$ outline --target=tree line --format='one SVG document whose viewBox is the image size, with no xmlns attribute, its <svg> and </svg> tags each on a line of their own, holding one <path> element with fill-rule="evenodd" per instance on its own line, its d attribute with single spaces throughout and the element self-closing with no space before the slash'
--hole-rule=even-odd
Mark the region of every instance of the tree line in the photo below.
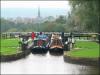
<svg viewBox="0 0 100 75">
<path fill-rule="evenodd" d="M 59 17 L 52 21 L 49 21 L 49 20 L 39 23 L 32 23 L 34 22 L 30 23 L 29 22 L 27 23 L 21 22 L 17 22 L 17 23 L 13 21 L 12 21 L 9 19 L 7 19 L 1 18 L 1 32 L 27 32 L 38 31 L 49 32 L 53 32 L 57 31 L 58 32 L 65 31 L 64 25 L 66 24 L 66 18 L 63 16 L 59 16 Z"/>
</svg>

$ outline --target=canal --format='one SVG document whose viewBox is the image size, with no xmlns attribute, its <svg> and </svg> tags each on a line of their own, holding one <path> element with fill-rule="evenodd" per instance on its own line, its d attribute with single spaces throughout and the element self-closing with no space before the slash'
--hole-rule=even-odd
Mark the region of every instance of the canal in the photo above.
<svg viewBox="0 0 100 75">
<path fill-rule="evenodd" d="M 72 64 L 68 63 L 64 61 L 63 55 L 57 56 L 56 56 L 49 54 L 49 51 L 48 53 L 44 55 L 38 54 L 32 54 L 32 53 L 28 56 L 27 57 L 16 61 L 8 62 L 2 62 L 1 65 L 1 74 L 95 74 L 99 72 L 99 70 L 97 68 L 93 67 L 80 65 Z"/>
</svg>

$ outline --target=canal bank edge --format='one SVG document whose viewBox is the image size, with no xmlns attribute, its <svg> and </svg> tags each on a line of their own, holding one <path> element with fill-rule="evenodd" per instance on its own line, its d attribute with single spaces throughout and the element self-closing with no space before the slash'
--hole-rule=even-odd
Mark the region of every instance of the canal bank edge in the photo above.
<svg viewBox="0 0 100 75">
<path fill-rule="evenodd" d="M 31 52 L 29 49 L 27 50 L 25 50 L 19 53 L 11 55 L 0 55 L 0 62 L 7 62 L 14 61 L 19 59 L 24 58 L 30 54 Z"/>
<path fill-rule="evenodd" d="M 100 57 L 98 58 L 89 58 L 77 57 L 73 57 L 69 55 L 68 54 L 67 52 L 65 56 L 64 54 L 64 61 L 67 62 L 74 64 L 84 65 L 89 66 L 94 66 L 99 67 L 100 65 Z"/>
</svg>

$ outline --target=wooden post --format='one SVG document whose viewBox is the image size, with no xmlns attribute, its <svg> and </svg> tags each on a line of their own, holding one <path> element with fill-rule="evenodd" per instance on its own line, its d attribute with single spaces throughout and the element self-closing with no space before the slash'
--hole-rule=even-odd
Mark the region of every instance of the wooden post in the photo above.
<svg viewBox="0 0 100 75">
<path fill-rule="evenodd" d="M 6 32 L 5 37 L 7 40 L 7 34 Z"/>
</svg>

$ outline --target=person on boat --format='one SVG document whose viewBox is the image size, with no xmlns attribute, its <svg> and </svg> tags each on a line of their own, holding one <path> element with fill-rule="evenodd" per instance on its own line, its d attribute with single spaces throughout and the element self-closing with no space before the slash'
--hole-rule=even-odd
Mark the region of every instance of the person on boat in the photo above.
<svg viewBox="0 0 100 75">
<path fill-rule="evenodd" d="M 44 40 L 48 40 L 48 36 L 44 34 L 41 32 L 40 31 L 40 35 L 38 37 L 39 39 Z"/>
<path fill-rule="evenodd" d="M 32 40 L 34 40 L 35 36 L 36 36 L 34 32 L 32 32 L 31 35 Z"/>
<path fill-rule="evenodd" d="M 20 38 L 19 44 L 21 44 L 21 48 L 22 50 L 26 50 L 28 46 L 29 36 L 27 35 L 21 35 L 19 36 Z"/>
<path fill-rule="evenodd" d="M 34 41 L 34 40 L 36 36 L 37 35 L 33 32 L 32 31 L 31 36 L 32 41 Z"/>
<path fill-rule="evenodd" d="M 31 36 L 32 43 L 34 46 L 34 40 L 36 36 L 37 35 L 33 32 L 32 31 Z"/>
<path fill-rule="evenodd" d="M 38 36 L 38 46 L 41 46 L 39 45 L 44 46 L 48 43 L 48 36 L 46 35 L 42 32 L 40 32 L 40 34 Z"/>
<path fill-rule="evenodd" d="M 65 51 L 70 51 L 70 42 L 71 42 L 70 38 L 66 37 L 66 40 L 64 46 Z"/>
</svg>

